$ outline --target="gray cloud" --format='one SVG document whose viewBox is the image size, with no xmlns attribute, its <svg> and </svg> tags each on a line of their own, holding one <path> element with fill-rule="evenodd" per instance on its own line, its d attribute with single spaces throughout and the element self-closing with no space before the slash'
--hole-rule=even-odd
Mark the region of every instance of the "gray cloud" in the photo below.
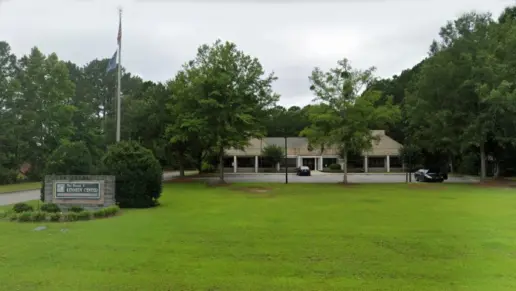
<svg viewBox="0 0 516 291">
<path fill-rule="evenodd" d="M 431 40 L 437 37 L 439 28 L 447 21 L 473 9 L 483 12 L 491 11 L 496 17 L 505 6 L 513 4 L 511 0 L 488 1 L 482 0 L 421 0 L 315 1 L 259 0 L 234 1 L 230 0 L 214 2 L 203 0 L 178 1 L 152 0 L 129 1 L 93 0 L 74 1 L 70 0 L 5 0 L 0 2 L 0 35 L 10 43 L 15 53 L 20 55 L 28 53 L 32 46 L 38 46 L 45 53 L 55 52 L 63 59 L 82 64 L 96 58 L 110 57 L 116 48 L 116 35 L 118 26 L 117 7 L 121 3 L 124 9 L 123 18 L 123 65 L 130 71 L 150 80 L 163 81 L 171 79 L 183 63 L 194 57 L 198 46 L 204 43 L 211 43 L 218 38 L 235 42 L 242 50 L 260 59 L 267 71 L 275 71 L 279 79 L 274 88 L 283 96 L 280 103 L 284 105 L 305 105 L 313 99 L 308 88 L 308 76 L 315 65 L 326 69 L 334 65 L 339 58 L 348 57 L 357 68 L 377 67 L 378 76 L 388 77 L 414 65 L 425 57 Z"/>
</svg>

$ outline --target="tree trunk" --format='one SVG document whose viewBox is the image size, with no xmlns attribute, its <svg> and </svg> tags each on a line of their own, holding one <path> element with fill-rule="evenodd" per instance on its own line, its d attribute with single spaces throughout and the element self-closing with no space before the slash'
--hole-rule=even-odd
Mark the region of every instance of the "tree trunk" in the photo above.
<svg viewBox="0 0 516 291">
<path fill-rule="evenodd" d="M 500 162 L 497 160 L 495 160 L 494 165 L 493 173 L 493 177 L 494 179 L 498 179 L 500 175 Z"/>
<path fill-rule="evenodd" d="M 222 146 L 219 150 L 219 178 L 220 182 L 224 183 L 224 149 Z"/>
<path fill-rule="evenodd" d="M 347 175 L 348 173 L 347 169 L 348 159 L 348 155 L 347 151 L 344 151 L 343 160 L 344 160 L 343 165 L 343 183 L 346 184 L 348 183 L 348 179 Z"/>
<path fill-rule="evenodd" d="M 184 163 L 184 155 L 182 151 L 181 150 L 177 150 L 179 151 L 176 151 L 177 160 L 179 168 L 179 175 L 180 177 L 184 177 L 185 176 Z"/>
<path fill-rule="evenodd" d="M 196 168 L 200 174 L 202 172 L 202 168 L 203 160 L 202 154 L 200 155 L 196 158 Z"/>
<path fill-rule="evenodd" d="M 179 160 L 179 170 L 180 174 L 179 175 L 180 177 L 184 177 L 185 175 L 184 159 L 183 155 L 180 155 Z"/>
<path fill-rule="evenodd" d="M 485 180 L 486 176 L 486 161 L 485 148 L 485 144 L 482 142 L 480 145 L 480 154 L 481 164 L 480 175 L 480 179 L 481 181 Z"/>
</svg>

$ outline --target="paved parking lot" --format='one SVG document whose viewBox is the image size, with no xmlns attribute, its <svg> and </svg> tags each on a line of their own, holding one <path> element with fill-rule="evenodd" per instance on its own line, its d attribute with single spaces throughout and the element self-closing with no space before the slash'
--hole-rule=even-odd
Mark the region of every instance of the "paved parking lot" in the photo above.
<svg viewBox="0 0 516 291">
<path fill-rule="evenodd" d="M 406 180 L 405 174 L 356 174 L 348 174 L 348 182 L 353 183 L 404 183 Z M 246 182 L 283 183 L 285 180 L 285 174 L 235 174 L 229 173 L 225 175 L 225 180 L 228 182 Z M 314 172 L 311 176 L 298 176 L 294 174 L 289 174 L 288 177 L 289 183 L 338 183 L 343 181 L 343 174 L 323 173 Z M 443 183 L 473 183 L 478 182 L 478 180 L 470 177 L 448 177 L 450 178 Z M 206 177 L 204 178 L 195 178 L 202 180 L 218 179 L 218 177 Z"/>
</svg>

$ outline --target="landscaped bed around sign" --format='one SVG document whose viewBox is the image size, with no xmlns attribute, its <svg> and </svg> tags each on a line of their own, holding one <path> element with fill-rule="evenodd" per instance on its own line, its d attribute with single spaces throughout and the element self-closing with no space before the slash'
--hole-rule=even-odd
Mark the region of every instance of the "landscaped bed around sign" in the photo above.
<svg viewBox="0 0 516 291">
<path fill-rule="evenodd" d="M 54 224 L 0 222 L 0 279 L 2 290 L 115 290 L 254 290 L 498 290 L 516 290 L 516 195 L 514 189 L 445 184 L 434 185 L 420 189 L 402 184 L 341 186 L 337 185 L 311 184 L 237 184 L 224 187 L 208 187 L 203 184 L 172 184 L 165 185 L 160 207 L 148 209 L 126 210 L 123 215 L 112 219 Z M 44 231 L 32 231 L 39 225 L 48 226 Z"/>
</svg>

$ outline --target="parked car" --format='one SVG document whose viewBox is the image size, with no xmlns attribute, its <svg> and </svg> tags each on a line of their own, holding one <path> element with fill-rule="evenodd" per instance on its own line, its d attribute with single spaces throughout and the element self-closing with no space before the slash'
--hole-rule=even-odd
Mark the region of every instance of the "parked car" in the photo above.
<svg viewBox="0 0 516 291">
<path fill-rule="evenodd" d="M 414 177 L 416 181 L 421 182 L 443 182 L 443 181 L 448 179 L 448 175 L 438 169 L 420 169 L 414 173 Z"/>
<path fill-rule="evenodd" d="M 309 167 L 307 166 L 300 166 L 302 167 L 298 167 L 296 172 L 298 173 L 295 173 L 299 176 L 311 176 L 311 171 Z"/>
</svg>

